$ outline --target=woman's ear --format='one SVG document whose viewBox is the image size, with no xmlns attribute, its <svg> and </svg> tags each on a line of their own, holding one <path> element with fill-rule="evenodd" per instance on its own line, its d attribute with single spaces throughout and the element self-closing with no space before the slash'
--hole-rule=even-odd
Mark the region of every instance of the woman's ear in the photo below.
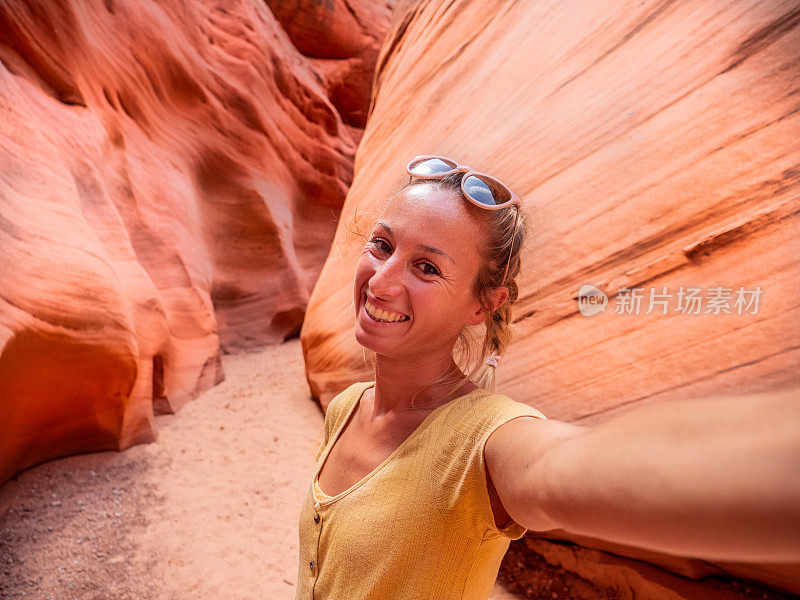
<svg viewBox="0 0 800 600">
<path fill-rule="evenodd" d="M 496 310 L 508 299 L 509 291 L 506 286 L 501 286 L 491 291 L 489 296 L 490 306 L 490 314 Z M 477 307 L 471 315 L 468 323 L 471 325 L 480 325 L 488 316 L 487 312 L 479 302 L 475 302 Z"/>
</svg>

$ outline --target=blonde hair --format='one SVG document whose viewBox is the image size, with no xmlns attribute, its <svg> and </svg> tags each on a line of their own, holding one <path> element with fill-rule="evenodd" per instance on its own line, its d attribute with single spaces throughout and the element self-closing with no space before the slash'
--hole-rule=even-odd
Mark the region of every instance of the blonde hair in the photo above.
<svg viewBox="0 0 800 600">
<path fill-rule="evenodd" d="M 521 252 L 526 236 L 526 222 L 524 210 L 520 212 L 515 235 L 514 232 L 516 213 L 521 207 L 515 207 L 505 210 L 484 210 L 467 202 L 476 221 L 480 223 L 485 235 L 485 242 L 479 249 L 481 264 L 472 286 L 472 294 L 480 303 L 486 314 L 486 320 L 479 326 L 464 325 L 455 343 L 453 357 L 461 372 L 467 373 L 466 377 L 459 377 L 447 395 L 451 394 L 469 380 L 480 388 L 495 390 L 495 366 L 486 362 L 487 358 L 494 355 L 502 357 L 514 336 L 511 329 L 513 304 L 518 300 L 519 290 L 516 279 L 521 271 Z M 462 173 L 456 173 L 437 180 L 412 179 L 386 201 L 413 186 L 427 184 L 462 195 L 461 186 Z M 490 305 L 491 292 L 500 286 L 507 260 L 509 262 L 508 271 L 503 285 L 508 288 L 508 299 L 493 312 Z M 431 387 L 447 382 L 453 373 L 448 373 L 431 383 Z M 367 350 L 363 349 L 364 361 L 375 369 L 374 353 L 371 361 L 367 361 Z M 362 233 L 350 227 L 351 233 L 363 237 Z"/>
</svg>

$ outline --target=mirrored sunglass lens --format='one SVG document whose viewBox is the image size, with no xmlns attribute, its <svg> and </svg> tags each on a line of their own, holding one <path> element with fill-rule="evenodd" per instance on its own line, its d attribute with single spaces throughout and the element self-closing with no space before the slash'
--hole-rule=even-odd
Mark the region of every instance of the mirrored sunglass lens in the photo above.
<svg viewBox="0 0 800 600">
<path fill-rule="evenodd" d="M 463 186 L 466 193 L 472 198 L 478 202 L 488 205 L 494 205 L 502 203 L 495 198 L 490 187 L 483 181 L 474 175 L 471 175 L 463 180 Z"/>
<path fill-rule="evenodd" d="M 428 175 L 436 175 L 453 170 L 453 166 L 439 159 L 426 159 L 412 166 L 410 170 L 413 174 L 421 176 Z"/>
</svg>

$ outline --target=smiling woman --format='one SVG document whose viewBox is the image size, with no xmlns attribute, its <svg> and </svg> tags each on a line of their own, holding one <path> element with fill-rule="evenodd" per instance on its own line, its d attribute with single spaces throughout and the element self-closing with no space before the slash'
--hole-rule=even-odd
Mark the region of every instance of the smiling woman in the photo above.
<svg viewBox="0 0 800 600">
<path fill-rule="evenodd" d="M 436 383 L 444 383 L 455 373 L 458 386 L 466 379 L 490 390 L 494 385 L 494 369 L 510 341 L 511 307 L 519 295 L 515 279 L 521 268 L 519 256 L 525 233 L 524 215 L 519 210 L 520 199 L 503 183 L 483 173 L 477 173 L 445 157 L 418 157 L 409 164 L 410 182 L 385 204 L 384 211 L 367 242 L 357 267 L 354 304 L 356 308 L 356 337 L 363 347 L 372 349 L 370 345 L 358 339 L 361 313 L 365 313 L 369 323 L 370 309 L 393 310 L 410 318 L 410 314 L 375 297 L 374 293 L 392 273 L 370 273 L 370 269 L 385 271 L 387 263 L 405 259 L 421 303 L 433 289 L 454 296 L 450 298 L 439 298 L 440 306 L 459 306 L 466 299 L 471 301 L 471 315 L 464 315 L 463 322 L 454 324 L 458 329 L 454 346 L 445 352 L 444 361 L 452 363 Z M 371 278 L 372 298 L 358 280 L 366 274 Z M 448 319 L 436 317 L 437 324 L 453 334 L 453 328 Z M 424 354 L 424 347 L 414 346 L 414 354 Z M 476 334 L 475 325 L 485 325 L 485 330 Z M 482 334 L 483 344 L 476 344 L 474 339 Z M 428 340 L 442 351 L 437 339 Z M 454 347 L 457 360 L 452 360 Z"/>
<path fill-rule="evenodd" d="M 377 356 L 398 360 L 421 359 L 429 364 L 435 360 L 437 374 L 454 370 L 452 363 L 452 344 L 465 324 L 478 325 L 484 318 L 482 307 L 472 293 L 472 282 L 480 264 L 480 257 L 474 239 L 474 226 L 468 214 L 469 207 L 452 192 L 436 188 L 432 183 L 407 188 L 390 200 L 374 229 L 357 265 L 355 278 L 356 338 L 361 345 L 374 351 Z M 389 328 L 377 326 L 366 307 L 408 316 L 402 327 Z"/>
<path fill-rule="evenodd" d="M 355 270 L 353 297 L 356 341 L 374 354 L 374 381 L 353 384 L 330 401 L 325 420 L 325 436 L 300 516 L 300 558 L 297 599 L 487 599 L 510 541 L 530 530 L 560 529 L 657 550 L 714 559 L 783 561 L 800 559 L 800 481 L 793 468 L 800 459 L 796 428 L 799 419 L 796 389 L 764 399 L 732 398 L 706 403 L 672 403 L 634 409 L 597 427 L 583 427 L 547 419 L 539 410 L 492 391 L 494 369 L 508 344 L 526 223 L 515 196 L 502 182 L 443 157 L 418 157 L 407 166 L 412 180 L 388 201 L 364 245 Z M 484 334 L 481 342 L 474 341 L 476 330 Z"/>
</svg>

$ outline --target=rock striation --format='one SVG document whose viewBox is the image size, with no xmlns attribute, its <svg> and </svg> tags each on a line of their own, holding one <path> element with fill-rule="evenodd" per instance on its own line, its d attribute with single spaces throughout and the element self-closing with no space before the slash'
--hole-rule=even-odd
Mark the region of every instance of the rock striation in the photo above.
<svg viewBox="0 0 800 600">
<path fill-rule="evenodd" d="M 298 3 L 225 0 L 142 2 L 135 0 L 53 1 L 43 2 L 0 1 L 0 483 L 30 465 L 65 454 L 124 447 L 155 439 L 153 413 L 173 411 L 223 377 L 219 353 L 254 349 L 298 334 L 311 289 L 326 256 L 352 175 L 354 154 L 369 106 L 373 67 L 392 9 L 388 3 L 330 0 L 323 3 Z M 318 47 L 336 47 L 335 53 L 319 54 Z"/>
</svg>

